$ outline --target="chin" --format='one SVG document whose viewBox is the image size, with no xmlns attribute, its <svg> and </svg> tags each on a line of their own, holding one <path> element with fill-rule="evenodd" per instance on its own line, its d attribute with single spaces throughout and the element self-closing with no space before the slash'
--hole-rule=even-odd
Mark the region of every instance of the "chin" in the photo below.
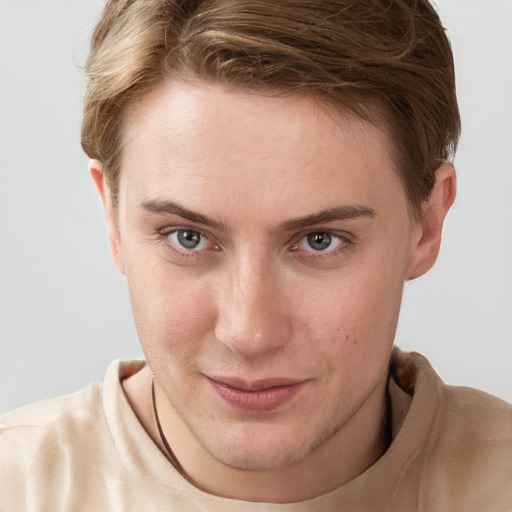
<svg viewBox="0 0 512 512">
<path fill-rule="evenodd" d="M 311 435 L 309 439 L 304 435 L 304 431 L 292 432 L 279 432 L 277 428 L 273 426 L 270 433 L 258 431 L 258 429 L 252 429 L 242 435 L 224 436 L 215 440 L 211 438 L 205 441 L 200 440 L 207 451 L 218 461 L 231 468 L 243 471 L 265 471 L 282 469 L 299 463 L 318 447 L 323 444 L 330 435 Z"/>
<path fill-rule="evenodd" d="M 232 449 L 218 453 L 211 453 L 219 462 L 233 469 L 244 471 L 267 471 L 283 469 L 301 461 L 307 455 L 300 450 L 281 450 L 277 452 L 262 443 L 263 445 L 251 450 L 244 447 L 243 452 Z"/>
</svg>

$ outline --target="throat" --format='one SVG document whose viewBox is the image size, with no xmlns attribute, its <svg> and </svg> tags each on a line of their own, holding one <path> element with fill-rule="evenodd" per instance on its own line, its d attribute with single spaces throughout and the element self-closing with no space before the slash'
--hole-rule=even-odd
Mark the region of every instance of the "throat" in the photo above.
<svg viewBox="0 0 512 512">
<path fill-rule="evenodd" d="M 387 451 L 393 437 L 392 414 L 386 375 L 351 418 L 328 438 L 321 438 L 311 445 L 302 458 L 281 466 L 264 468 L 236 465 L 223 453 L 217 453 L 194 433 L 168 401 L 163 390 L 154 381 L 150 383 L 153 420 L 154 426 L 152 437 L 171 463 L 187 481 L 204 492 L 221 497 L 253 502 L 290 503 L 309 500 L 337 489 L 361 474 L 372 465 Z"/>
</svg>

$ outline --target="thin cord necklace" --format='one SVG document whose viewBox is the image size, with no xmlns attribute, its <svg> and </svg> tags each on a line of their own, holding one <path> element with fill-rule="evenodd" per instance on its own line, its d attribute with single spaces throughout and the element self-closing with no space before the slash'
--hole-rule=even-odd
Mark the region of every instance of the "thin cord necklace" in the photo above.
<svg viewBox="0 0 512 512">
<path fill-rule="evenodd" d="M 171 463 L 179 473 L 183 476 L 185 476 L 185 473 L 173 452 L 166 438 L 162 427 L 160 422 L 156 404 L 155 389 L 155 382 L 153 377 L 152 382 L 152 400 L 154 415 L 159 433 L 160 439 L 165 448 L 167 453 L 167 457 Z"/>
<path fill-rule="evenodd" d="M 152 392 L 152 402 L 154 414 L 161 442 L 164 446 L 167 453 L 166 454 L 168 459 L 178 472 L 185 478 L 190 481 L 182 467 L 173 452 L 167 440 L 160 422 L 156 404 L 155 389 L 155 382 L 153 377 L 151 390 Z M 379 458 L 387 451 L 393 440 L 392 404 L 390 394 L 389 395 L 389 388 L 386 394 L 387 401 L 386 416 L 382 435 L 383 441 L 384 449 Z"/>
</svg>

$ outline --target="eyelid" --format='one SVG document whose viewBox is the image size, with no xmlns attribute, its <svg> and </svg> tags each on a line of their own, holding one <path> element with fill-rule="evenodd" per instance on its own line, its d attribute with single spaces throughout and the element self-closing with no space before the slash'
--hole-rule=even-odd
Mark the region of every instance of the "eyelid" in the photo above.
<svg viewBox="0 0 512 512">
<path fill-rule="evenodd" d="M 356 240 L 354 236 L 349 232 L 330 229 L 315 228 L 303 231 L 293 236 L 287 244 L 289 251 L 294 253 L 301 252 L 302 259 L 311 259 L 319 262 L 323 259 L 336 258 L 346 251 L 355 244 Z M 164 243 L 166 250 L 182 258 L 193 257 L 197 258 L 206 257 L 213 251 L 218 251 L 222 250 L 222 246 L 211 233 L 200 228 L 183 225 L 169 225 L 157 230 L 156 236 L 158 240 Z M 172 233 L 180 230 L 197 232 L 208 240 L 212 247 L 195 251 L 182 248 L 168 241 L 168 237 Z M 331 250 L 324 251 L 304 250 L 299 247 L 299 242 L 304 238 L 313 233 L 324 233 L 339 239 L 340 243 Z"/>
<path fill-rule="evenodd" d="M 170 250 L 182 257 L 202 257 L 206 251 L 213 250 L 220 250 L 220 246 L 214 239 L 213 235 L 199 228 L 180 225 L 172 225 L 159 229 L 157 232 L 157 238 L 165 243 L 167 250 Z M 169 241 L 169 235 L 179 231 L 188 231 L 198 233 L 207 240 L 212 245 L 211 249 L 208 248 L 200 250 L 188 250 L 185 248 L 181 248 L 175 244 Z"/>
<path fill-rule="evenodd" d="M 338 246 L 345 241 L 338 235 L 331 233 L 320 231 L 318 232 L 313 232 L 306 235 L 299 239 L 298 243 L 306 252 L 310 252 L 310 251 L 314 254 L 326 254 L 335 251 Z M 311 235 L 317 235 L 320 234 L 329 238 L 329 245 L 323 250 L 315 250 L 310 244 L 310 240 Z"/>
<path fill-rule="evenodd" d="M 196 232 L 209 239 L 211 236 L 209 233 L 199 228 L 183 225 L 169 225 L 157 230 L 159 235 L 163 236 L 167 236 L 172 233 L 178 231 L 187 231 Z"/>
<path fill-rule="evenodd" d="M 354 236 L 350 233 L 345 231 L 333 229 L 325 228 L 316 228 L 312 229 L 308 229 L 294 235 L 289 242 L 293 244 L 312 234 L 318 233 L 327 234 L 333 237 L 336 237 L 342 240 L 349 242 L 354 242 Z"/>
<path fill-rule="evenodd" d="M 319 260 L 325 258 L 336 257 L 340 253 L 348 249 L 348 247 L 355 243 L 354 236 L 347 232 L 330 229 L 323 229 L 310 229 L 297 235 L 292 238 L 290 250 L 293 252 L 297 252 L 302 251 L 305 258 L 310 258 Z M 315 233 L 327 234 L 340 240 L 339 244 L 331 250 L 322 251 L 306 250 L 300 248 L 299 243 L 306 237 Z"/>
</svg>

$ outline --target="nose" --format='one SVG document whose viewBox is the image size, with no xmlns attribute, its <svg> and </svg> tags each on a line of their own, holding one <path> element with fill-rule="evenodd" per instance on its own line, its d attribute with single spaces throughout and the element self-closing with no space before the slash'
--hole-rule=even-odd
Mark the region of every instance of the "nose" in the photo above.
<svg viewBox="0 0 512 512">
<path fill-rule="evenodd" d="M 217 322 L 215 331 L 217 339 L 239 358 L 250 360 L 259 358 L 283 348 L 288 342 L 291 332 L 291 321 L 287 312 L 287 292 L 276 270 L 269 264 L 248 259 L 244 262 L 240 261 L 236 263 L 225 280 L 219 297 Z"/>
</svg>

